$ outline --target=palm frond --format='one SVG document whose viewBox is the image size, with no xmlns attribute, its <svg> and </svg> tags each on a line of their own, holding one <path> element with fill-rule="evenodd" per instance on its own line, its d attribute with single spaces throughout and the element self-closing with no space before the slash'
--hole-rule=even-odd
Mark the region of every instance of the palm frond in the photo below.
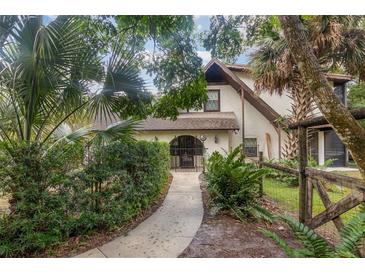
<svg viewBox="0 0 365 274">
<path fill-rule="evenodd" d="M 263 38 L 258 44 L 259 46 L 255 52 L 251 55 L 251 64 L 253 69 L 253 73 L 255 80 L 255 89 L 259 91 L 267 90 L 271 94 L 273 93 L 282 94 L 284 90 L 290 86 L 290 81 L 294 66 L 294 63 L 287 47 L 285 39 L 274 40 L 270 38 Z"/>
<path fill-rule="evenodd" d="M 361 212 L 351 219 L 347 225 L 342 229 L 341 233 L 341 239 L 340 243 L 336 247 L 336 251 L 340 256 L 345 257 L 354 257 L 354 254 L 357 253 L 357 248 L 362 244 L 361 242 L 365 237 L 365 212 Z"/>
<path fill-rule="evenodd" d="M 107 63 L 103 84 L 101 90 L 98 90 L 93 96 L 90 105 L 91 115 L 98 118 L 101 123 L 103 120 L 108 121 L 113 121 L 113 114 L 116 112 L 123 113 L 123 109 L 137 102 L 149 102 L 151 98 L 146 89 L 144 80 L 140 76 L 140 72 L 138 68 L 138 63 L 134 60 L 135 56 L 132 50 L 124 48 L 121 44 L 115 43 L 112 49 L 112 53 Z M 136 109 L 129 108 L 130 113 L 134 113 Z"/>
<path fill-rule="evenodd" d="M 0 17 L 0 37 L 4 37 L 0 54 L 0 80 L 2 87 L 0 98 L 0 112 L 6 119 L 1 121 L 2 137 L 8 139 L 34 141 L 44 144 L 50 140 L 57 142 L 61 142 L 86 136 L 95 136 L 100 135 L 103 142 L 127 126 L 126 122 L 116 126 L 114 133 L 112 127 L 104 132 L 85 127 L 80 124 L 73 126 L 71 132 L 61 132 L 65 130 L 65 125 L 73 121 L 94 121 L 96 117 L 100 118 L 107 117 L 109 122 L 118 120 L 120 117 L 127 118 L 139 113 L 146 115 L 145 103 L 149 102 L 150 96 L 145 87 L 144 81 L 139 75 L 139 70 L 133 49 L 126 48 L 123 43 L 114 42 L 110 57 L 104 66 L 103 56 L 97 55 L 82 33 L 82 22 L 79 17 L 61 16 L 45 26 L 41 16 L 25 16 L 10 18 Z M 65 136 L 60 139 L 58 135 Z"/>
<path fill-rule="evenodd" d="M 291 217 L 287 216 L 281 216 L 280 219 L 290 226 L 293 231 L 295 235 L 298 239 L 303 245 L 312 255 L 312 257 L 318 257 L 316 258 L 327 257 L 334 257 L 334 250 L 330 246 L 323 238 L 318 235 L 311 229 L 302 223 Z"/>
<path fill-rule="evenodd" d="M 119 140 L 130 141 L 134 140 L 133 135 L 139 123 L 138 121 L 131 119 L 127 120 L 124 120 L 116 123 L 109 126 L 105 129 L 104 130 L 100 129 L 94 129 L 90 132 L 93 136 L 92 140 L 90 142 L 95 145 L 105 145 L 116 140 Z"/>
<path fill-rule="evenodd" d="M 296 251 L 296 249 L 287 244 L 288 243 L 279 236 L 279 235 L 274 232 L 268 230 L 266 229 L 260 228 L 257 230 L 267 237 L 271 238 L 284 252 L 288 257 L 298 257 L 299 253 L 300 255 L 301 253 Z"/>
<path fill-rule="evenodd" d="M 267 222 L 272 223 L 279 218 L 277 216 L 266 209 L 258 205 L 253 205 L 249 210 L 252 215 L 257 219 L 259 220 L 263 220 Z"/>
</svg>

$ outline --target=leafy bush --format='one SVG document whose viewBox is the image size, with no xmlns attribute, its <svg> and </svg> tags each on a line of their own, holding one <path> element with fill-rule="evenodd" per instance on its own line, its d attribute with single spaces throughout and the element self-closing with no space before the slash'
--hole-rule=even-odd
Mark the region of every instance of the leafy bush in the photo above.
<svg viewBox="0 0 365 274">
<path fill-rule="evenodd" d="M 169 172 L 169 146 L 164 143 L 139 141 L 126 144 L 121 142 L 113 143 L 94 153 L 93 160 L 88 163 L 84 169 L 79 169 L 83 160 L 83 152 L 81 147 L 66 150 L 61 148 L 55 148 L 47 153 L 36 146 L 20 146 L 16 151 L 10 151 L 14 157 L 9 156 L 5 167 L 1 168 L 1 190 L 11 195 L 11 210 L 9 215 L 4 215 L 0 220 L 0 256 L 10 257 L 34 255 L 73 236 L 83 235 L 92 231 L 106 229 L 112 229 L 130 220 L 141 212 L 145 208 L 158 196 L 167 180 Z"/>
<path fill-rule="evenodd" d="M 340 242 L 335 246 L 333 246 L 320 236 L 313 230 L 291 217 L 285 216 L 280 216 L 279 219 L 285 222 L 290 227 L 297 239 L 302 244 L 303 248 L 293 248 L 283 239 L 276 233 L 264 229 L 260 229 L 263 234 L 274 240 L 289 257 L 304 257 L 327 258 L 341 257 L 344 258 L 352 258 L 364 256 L 365 254 L 360 255 L 358 248 L 362 245 L 365 238 L 365 210 L 363 210 L 352 218 L 346 226 L 342 230 L 340 234 L 341 238 Z"/>
<path fill-rule="evenodd" d="M 77 145 L 71 145 L 67 151 L 56 147 L 46 153 L 36 145 L 29 145 L 21 144 L 14 149 L 2 150 L 7 160 L 2 162 L 1 182 L 0 187 L 2 191 L 10 196 L 10 215 L 4 215 L 0 220 L 0 256 L 17 256 L 33 250 L 43 249 L 47 246 L 51 246 L 59 241 L 64 233 L 63 223 L 69 218 L 68 215 L 71 209 L 69 206 L 72 201 L 71 193 L 72 185 L 69 174 L 81 161 L 82 157 L 77 157 L 83 150 Z"/>
<path fill-rule="evenodd" d="M 224 156 L 215 151 L 208 160 L 207 169 L 205 176 L 208 183 L 208 190 L 210 194 L 214 208 L 218 211 L 226 209 L 231 210 L 240 221 L 252 216 L 263 217 L 270 215 L 265 210 L 258 206 L 258 201 L 260 186 L 264 175 L 267 174 L 267 170 L 258 168 L 253 163 L 245 163 L 244 158 L 240 152 L 240 147 L 237 147 L 231 152 Z"/>
</svg>

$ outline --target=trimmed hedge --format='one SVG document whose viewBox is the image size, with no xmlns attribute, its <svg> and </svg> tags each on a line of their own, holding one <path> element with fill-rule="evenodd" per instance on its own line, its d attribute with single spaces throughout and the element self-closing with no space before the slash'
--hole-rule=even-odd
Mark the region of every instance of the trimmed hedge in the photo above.
<svg viewBox="0 0 365 274">
<path fill-rule="evenodd" d="M 65 152 L 63 148 L 58 148 L 43 156 L 45 151 L 39 151 L 36 146 L 28 147 L 20 147 L 16 152 L 16 158 L 12 161 L 8 161 L 0 173 L 2 178 L 1 189 L 13 197 L 12 202 L 11 214 L 0 217 L 0 257 L 14 257 L 34 255 L 72 237 L 86 234 L 96 230 L 109 230 L 117 227 L 129 221 L 151 204 L 161 192 L 168 179 L 170 158 L 168 143 L 140 141 L 131 143 L 116 142 L 93 154 L 93 159 L 81 170 L 75 170 L 76 162 L 82 160 L 82 151 L 75 149 Z"/>
</svg>

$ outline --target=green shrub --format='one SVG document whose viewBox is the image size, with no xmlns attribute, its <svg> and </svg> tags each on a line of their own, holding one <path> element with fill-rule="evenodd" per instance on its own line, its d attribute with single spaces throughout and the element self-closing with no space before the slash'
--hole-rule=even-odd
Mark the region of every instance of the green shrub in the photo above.
<svg viewBox="0 0 365 274">
<path fill-rule="evenodd" d="M 77 157 L 83 150 L 77 145 L 71 145 L 68 150 L 55 147 L 47 152 L 41 149 L 36 145 L 29 145 L 21 144 L 14 149 L 3 150 L 7 160 L 3 162 L 0 182 L 0 187 L 3 193 L 8 194 L 10 206 L 10 214 L 3 216 L 0 220 L 0 256 L 19 256 L 35 250 L 43 249 L 47 246 L 51 246 L 60 241 L 65 233 L 63 228 L 64 220 L 67 224 L 68 214 L 73 209 L 69 207 L 72 200 L 71 194 L 72 184 L 69 173 L 81 162 L 82 157 Z"/>
<path fill-rule="evenodd" d="M 127 222 L 137 215 L 153 201 L 159 194 L 167 181 L 169 173 L 169 147 L 166 143 L 138 141 L 126 144 L 121 142 L 115 142 L 94 153 L 92 159 L 84 168 L 80 169 L 83 158 L 82 148 L 76 146 L 66 150 L 61 147 L 53 149 L 47 153 L 36 146 L 21 146 L 6 157 L 6 165 L 1 168 L 1 189 L 11 196 L 11 213 L 0 218 L 0 256 L 7 257 L 25 256 L 34 255 L 71 237 L 86 234 L 96 230 L 112 229 Z"/>
<path fill-rule="evenodd" d="M 245 163 L 244 158 L 240 153 L 240 147 L 237 147 L 236 149 L 224 156 L 215 151 L 208 160 L 207 169 L 205 176 L 208 183 L 208 188 L 214 208 L 217 211 L 228 209 L 232 211 L 241 221 L 250 216 L 260 217 L 265 217 L 261 215 L 267 212 L 258 205 L 258 198 L 260 195 L 260 187 L 264 175 L 267 174 L 267 169 L 263 169 L 257 168 L 253 163 Z"/>
</svg>

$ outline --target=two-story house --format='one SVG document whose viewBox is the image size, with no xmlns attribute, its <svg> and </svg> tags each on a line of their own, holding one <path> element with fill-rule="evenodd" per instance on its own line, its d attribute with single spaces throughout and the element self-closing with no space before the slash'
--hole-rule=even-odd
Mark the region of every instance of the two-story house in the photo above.
<svg viewBox="0 0 365 274">
<path fill-rule="evenodd" d="M 291 100 L 285 92 L 282 96 L 262 92 L 258 96 L 254 91 L 254 81 L 250 73 L 250 68 L 245 65 L 226 65 L 217 60 L 212 60 L 206 65 L 205 74 L 208 85 L 207 93 L 209 99 L 202 109 L 194 112 L 182 112 L 176 120 L 150 118 L 142 122 L 136 139 L 155 140 L 170 142 L 171 162 L 172 167 L 186 168 L 201 167 L 203 153 L 210 154 L 214 151 L 225 152 L 243 143 L 245 144 L 245 152 L 248 157 L 257 157 L 259 151 L 263 151 L 264 156 L 268 159 L 280 159 L 286 135 L 277 121 L 281 117 L 289 114 Z M 331 128 L 328 126 L 316 129 L 310 142 L 312 155 L 321 164 L 327 159 L 336 158 L 335 166 L 346 166 L 347 156 L 346 150 Z M 327 78 L 334 83 L 335 91 L 346 104 L 346 98 L 345 85 L 351 78 L 347 76 L 331 74 Z"/>
</svg>

